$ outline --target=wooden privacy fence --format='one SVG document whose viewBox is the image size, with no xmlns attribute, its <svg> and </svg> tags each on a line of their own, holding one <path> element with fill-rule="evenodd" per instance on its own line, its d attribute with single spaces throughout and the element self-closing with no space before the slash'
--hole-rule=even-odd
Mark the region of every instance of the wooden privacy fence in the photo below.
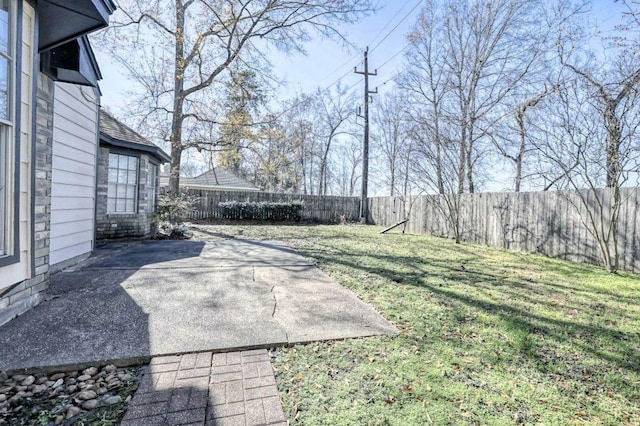
<svg viewBox="0 0 640 426">
<path fill-rule="evenodd" d="M 459 196 L 426 195 L 405 197 L 375 197 L 369 199 L 369 220 L 378 225 L 389 226 L 408 217 L 407 231 L 447 238 L 454 238 L 453 218 L 458 214 L 461 240 L 466 242 L 545 255 L 577 262 L 584 262 L 602 265 L 602 256 L 597 239 L 589 232 L 590 216 L 606 231 L 611 213 L 612 193 L 609 189 L 581 192 L 586 202 L 581 202 L 580 193 L 568 191 L 527 193 L 500 193 L 466 194 Z M 640 190 L 636 188 L 622 188 L 617 231 L 620 269 L 640 272 Z"/>
<path fill-rule="evenodd" d="M 223 209 L 219 207 L 219 203 L 228 201 L 249 202 L 287 202 L 296 200 L 304 202 L 301 214 L 302 220 L 324 222 L 339 222 L 343 220 L 349 221 L 356 220 L 359 214 L 359 198 L 355 197 L 325 196 L 257 192 L 237 191 L 220 191 L 189 189 L 184 191 L 187 194 L 198 198 L 194 211 L 189 215 L 189 219 L 224 219 Z"/>
</svg>

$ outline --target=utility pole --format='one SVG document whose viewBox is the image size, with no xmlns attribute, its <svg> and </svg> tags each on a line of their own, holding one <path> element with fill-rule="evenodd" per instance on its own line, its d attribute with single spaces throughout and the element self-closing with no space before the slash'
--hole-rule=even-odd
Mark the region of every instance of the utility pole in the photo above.
<svg viewBox="0 0 640 426">
<path fill-rule="evenodd" d="M 374 91 L 369 91 L 369 76 L 377 76 L 377 69 L 372 73 L 369 72 L 368 63 L 368 46 L 364 53 L 364 71 L 358 71 L 356 66 L 353 72 L 364 76 L 364 115 L 362 115 L 359 110 L 358 116 L 364 118 L 364 133 L 363 148 L 362 171 L 362 186 L 360 210 L 360 223 L 367 223 L 368 213 L 368 204 L 367 200 L 368 196 L 368 173 L 369 151 L 369 104 L 371 100 L 371 95 L 378 93 L 377 87 Z"/>
</svg>

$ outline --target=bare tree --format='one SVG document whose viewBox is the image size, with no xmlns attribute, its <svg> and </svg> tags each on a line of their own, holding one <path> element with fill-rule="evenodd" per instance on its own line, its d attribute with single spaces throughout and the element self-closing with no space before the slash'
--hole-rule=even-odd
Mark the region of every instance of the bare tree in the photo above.
<svg viewBox="0 0 640 426">
<path fill-rule="evenodd" d="M 410 143 L 409 137 L 410 117 L 406 111 L 407 106 L 405 100 L 398 91 L 397 92 L 389 95 L 383 95 L 373 111 L 372 124 L 372 137 L 374 149 L 380 152 L 384 162 L 383 169 L 390 196 L 402 193 L 405 186 L 403 182 L 403 175 L 406 168 L 403 168 L 403 160 Z"/>
<path fill-rule="evenodd" d="M 212 95 L 234 62 L 242 62 L 244 66 L 259 71 L 266 60 L 261 51 L 268 46 L 287 51 L 301 51 L 314 32 L 321 35 L 341 39 L 340 25 L 354 22 L 372 10 L 372 2 L 368 0 L 180 0 L 122 0 L 110 27 L 103 32 L 104 47 L 109 49 L 112 56 L 128 69 L 130 76 L 139 84 L 140 92 L 136 99 L 147 123 L 155 123 L 158 137 L 166 138 L 170 144 L 172 160 L 170 186 L 171 191 L 178 191 L 182 151 L 193 147 L 210 148 L 211 140 L 197 138 L 201 133 L 190 129 L 204 123 L 218 123 L 219 119 Z"/>
<path fill-rule="evenodd" d="M 315 127 L 315 135 L 319 141 L 319 148 L 318 195 L 325 195 L 328 193 L 330 169 L 329 168 L 330 150 L 336 140 L 342 137 L 351 135 L 350 122 L 353 118 L 353 94 L 347 91 L 347 89 L 337 85 L 335 91 L 318 91 L 316 98 L 317 123 Z"/>
<path fill-rule="evenodd" d="M 514 185 L 514 192 L 520 192 L 523 179 L 524 179 L 523 173 L 525 165 L 525 156 L 535 149 L 530 142 L 531 135 L 529 129 L 531 109 L 533 109 L 548 96 L 556 90 L 556 87 L 548 88 L 546 84 L 542 92 L 528 98 L 516 105 L 513 115 L 513 119 L 515 122 L 515 127 L 509 123 L 497 128 L 495 132 L 489 134 L 492 142 L 502 157 L 512 163 L 515 170 Z"/>
<path fill-rule="evenodd" d="M 638 64 L 637 46 L 630 48 L 627 44 L 607 45 L 609 56 L 605 62 L 597 61 L 595 55 L 576 46 L 586 46 L 589 38 L 575 30 L 567 36 L 565 42 L 558 44 L 559 56 L 565 75 L 563 83 L 548 109 L 546 133 L 547 139 L 535 143 L 541 159 L 547 162 L 547 167 L 562 172 L 546 187 L 571 188 L 575 196 L 574 205 L 584 226 L 597 243 L 604 264 L 608 271 L 614 273 L 619 267 L 618 222 L 620 209 L 623 203 L 622 188 L 629 181 L 637 183 L 640 164 L 638 137 L 638 127 L 640 123 L 640 68 Z"/>
<path fill-rule="evenodd" d="M 422 11 L 414 28 L 407 36 L 411 47 L 406 54 L 407 70 L 403 72 L 398 80 L 398 85 L 406 96 L 407 105 L 414 126 L 413 130 L 416 141 L 415 150 L 423 154 L 426 166 L 434 172 L 422 173 L 422 180 L 435 187 L 436 193 L 445 194 L 444 171 L 445 166 L 442 152 L 447 142 L 446 129 L 450 127 L 444 108 L 445 98 L 449 93 L 451 75 L 444 62 L 447 52 L 444 41 L 442 27 L 437 24 L 443 19 L 441 10 L 435 9 L 433 3 L 429 2 Z"/>
<path fill-rule="evenodd" d="M 518 0 L 480 1 L 428 2 L 409 36 L 410 48 L 407 54 L 408 69 L 399 83 L 409 94 L 417 114 L 429 116 L 431 125 L 421 126 L 431 134 L 429 141 L 435 145 L 437 186 L 439 194 L 444 192 L 442 162 L 437 160 L 445 143 L 455 144 L 458 152 L 456 163 L 458 170 L 456 193 L 475 192 L 483 170 L 478 166 L 489 163 L 490 153 L 487 148 L 490 138 L 488 133 L 495 123 L 504 117 L 505 111 L 516 107 L 518 90 L 530 82 L 529 76 L 543 67 L 542 59 L 553 28 L 543 2 Z"/>
<path fill-rule="evenodd" d="M 313 182 L 308 178 L 313 174 L 315 142 L 313 135 L 314 127 L 314 114 L 312 106 L 314 101 L 313 96 L 306 94 L 301 94 L 283 104 L 284 112 L 279 119 L 286 124 L 285 129 L 289 143 L 293 147 L 295 168 L 293 172 L 296 179 L 296 192 L 301 192 L 308 195 Z"/>
<path fill-rule="evenodd" d="M 337 193 L 343 196 L 355 196 L 358 189 L 357 187 L 361 177 L 362 148 L 360 139 L 355 137 L 348 137 L 340 144 L 334 155 L 337 172 L 336 181 Z"/>
</svg>

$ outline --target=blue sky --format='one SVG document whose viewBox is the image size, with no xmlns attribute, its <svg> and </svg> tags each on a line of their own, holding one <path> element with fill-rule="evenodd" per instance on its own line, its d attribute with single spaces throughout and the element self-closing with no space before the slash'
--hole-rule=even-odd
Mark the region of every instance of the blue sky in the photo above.
<svg viewBox="0 0 640 426">
<path fill-rule="evenodd" d="M 415 21 L 424 0 L 380 0 L 379 11 L 356 24 L 342 29 L 345 36 L 356 47 L 348 49 L 333 41 L 317 39 L 307 44 L 307 56 L 299 54 L 288 56 L 274 50 L 268 53 L 274 65 L 274 75 L 287 82 L 286 86 L 278 88 L 278 97 L 286 98 L 298 92 L 312 91 L 319 87 L 323 89 L 345 74 L 341 81 L 343 85 L 350 86 L 362 81 L 362 76 L 352 74 L 353 66 L 361 64 L 363 52 L 366 46 L 370 47 L 370 67 L 378 70 L 378 76 L 370 78 L 372 87 L 380 86 L 380 92 L 390 89 L 392 82 L 382 85 L 396 74 L 402 64 L 403 56 L 401 51 L 406 45 L 406 35 Z M 100 85 L 103 93 L 102 104 L 121 114 L 126 90 L 129 85 L 118 66 L 111 62 L 108 55 L 96 49 L 96 53 L 104 77 Z M 594 0 L 592 17 L 607 29 L 612 29 L 619 19 L 620 3 L 613 0 Z"/>
<path fill-rule="evenodd" d="M 330 40 L 315 40 L 308 44 L 306 56 L 299 54 L 288 56 L 276 51 L 268 52 L 274 66 L 274 75 L 287 82 L 286 86 L 279 89 L 279 97 L 286 98 L 298 92 L 312 91 L 319 87 L 324 89 L 343 75 L 349 73 L 340 82 L 348 86 L 362 82 L 362 76 L 353 74 L 353 67 L 361 62 L 364 48 L 370 45 L 370 67 L 379 69 L 378 76 L 370 79 L 372 87 L 379 85 L 393 76 L 402 61 L 402 53 L 380 68 L 380 66 L 399 52 L 406 44 L 405 37 L 420 11 L 422 0 L 383 0 L 377 13 L 366 18 L 357 24 L 344 28 L 345 37 L 356 47 L 349 50 Z M 96 54 L 103 76 L 100 86 L 103 94 L 102 103 L 117 114 L 124 113 L 121 109 L 124 103 L 125 92 L 129 85 L 117 64 L 111 62 L 108 55 L 96 48 Z M 392 84 L 388 83 L 381 88 L 381 92 Z M 379 43 L 378 47 L 371 49 Z"/>
</svg>

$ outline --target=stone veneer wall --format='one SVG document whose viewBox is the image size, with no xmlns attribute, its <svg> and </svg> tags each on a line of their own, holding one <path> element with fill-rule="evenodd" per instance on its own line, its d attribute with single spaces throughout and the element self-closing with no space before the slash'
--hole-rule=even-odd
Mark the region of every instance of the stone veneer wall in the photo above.
<svg viewBox="0 0 640 426">
<path fill-rule="evenodd" d="M 53 81 L 42 73 L 38 73 L 37 80 L 37 93 L 35 143 L 35 175 L 34 220 L 32 231 L 34 235 L 34 246 L 30 249 L 34 250 L 34 276 L 11 287 L 0 294 L 0 326 L 35 306 L 42 300 L 42 293 L 49 285 L 49 264 L 51 201 L 52 155 L 54 85 Z"/>
<path fill-rule="evenodd" d="M 147 175 L 149 168 L 149 156 L 145 154 L 140 154 L 138 181 L 138 213 L 128 214 L 107 214 L 107 207 L 109 147 L 101 146 L 99 152 L 97 173 L 98 177 L 96 215 L 96 239 L 105 239 L 145 237 L 154 236 L 157 228 L 157 220 L 154 212 L 147 212 L 148 199 L 146 189 Z"/>
</svg>

